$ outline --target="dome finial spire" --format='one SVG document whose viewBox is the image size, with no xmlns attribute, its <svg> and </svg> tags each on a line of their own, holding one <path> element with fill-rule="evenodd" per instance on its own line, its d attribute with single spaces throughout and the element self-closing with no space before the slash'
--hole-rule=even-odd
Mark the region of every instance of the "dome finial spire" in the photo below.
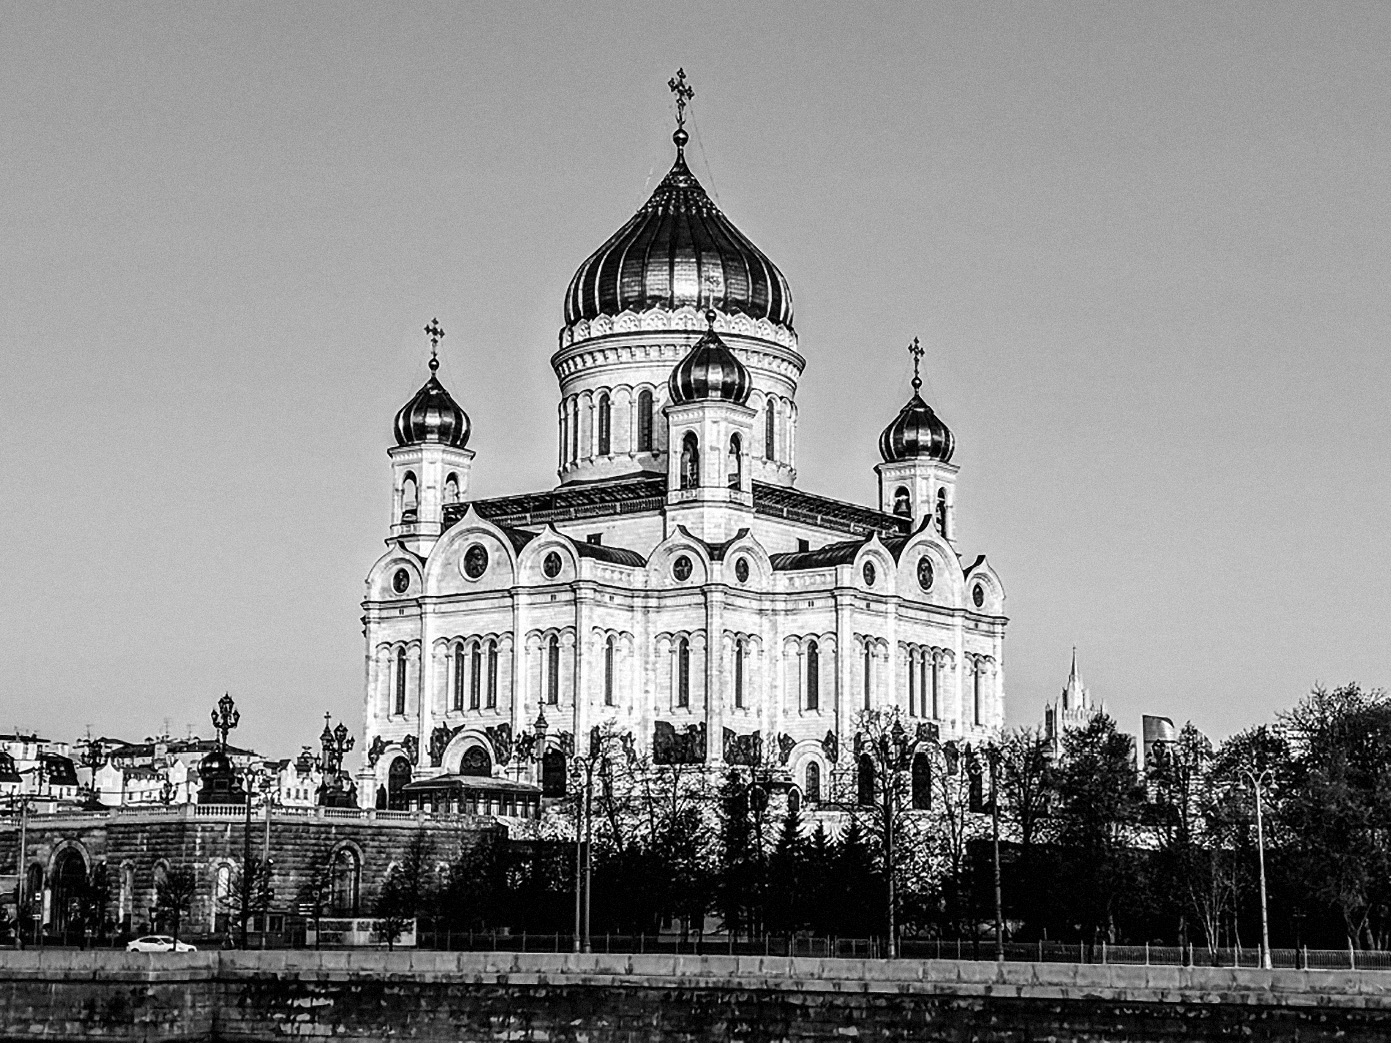
<svg viewBox="0 0 1391 1043">
<path fill-rule="evenodd" d="M 694 96 L 694 90 L 686 83 L 686 75 L 683 68 L 678 68 L 676 76 L 670 79 L 668 85 L 671 92 L 675 95 L 677 108 L 677 128 L 673 135 L 673 140 L 677 146 L 679 155 L 683 152 L 684 146 L 690 138 L 684 129 L 685 107 Z"/>
<path fill-rule="evenodd" d="M 924 350 L 920 344 L 919 339 L 915 336 L 907 349 L 913 358 L 914 370 L 914 375 L 911 383 L 915 396 L 921 387 L 922 383 L 919 373 L 919 366 Z"/>
<path fill-rule="evenodd" d="M 431 357 L 428 365 L 432 375 L 438 368 L 437 347 L 440 340 L 445 336 L 445 331 L 435 317 L 423 330 L 431 341 Z"/>
</svg>

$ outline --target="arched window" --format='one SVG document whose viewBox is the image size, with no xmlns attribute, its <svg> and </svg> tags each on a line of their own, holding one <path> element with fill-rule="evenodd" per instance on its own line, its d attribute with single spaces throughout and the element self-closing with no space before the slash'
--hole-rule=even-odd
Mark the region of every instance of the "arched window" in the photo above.
<svg viewBox="0 0 1391 1043">
<path fill-rule="evenodd" d="M 804 789 L 806 801 L 813 804 L 821 802 L 821 771 L 818 763 L 813 761 L 808 763 L 805 773 L 805 782 Z"/>
<path fill-rule="evenodd" d="M 496 640 L 489 640 L 488 645 L 487 676 L 487 687 L 486 704 L 489 709 L 494 709 L 497 705 L 498 659 L 498 646 Z"/>
<path fill-rule="evenodd" d="M 940 680 L 941 662 L 939 657 L 935 655 L 931 658 L 930 668 L 931 690 L 931 715 L 934 720 L 941 719 L 940 706 Z"/>
<path fill-rule="evenodd" d="M 918 653 L 910 649 L 908 653 L 907 678 L 908 713 L 910 717 L 917 715 L 917 706 L 916 693 L 917 685 Z"/>
<path fill-rule="evenodd" d="M 547 644 L 547 702 L 551 705 L 559 705 L 560 681 L 560 646 L 558 636 L 553 634 L 549 638 Z"/>
<path fill-rule="evenodd" d="M 813 640 L 808 643 L 806 651 L 806 710 L 819 710 L 819 650 L 817 641 Z"/>
<path fill-rule="evenodd" d="M 684 708 L 690 706 L 690 647 L 688 638 L 683 637 L 678 640 L 677 653 L 677 706 Z"/>
<path fill-rule="evenodd" d="M 947 500 L 945 487 L 938 489 L 936 500 L 936 514 L 937 528 L 944 539 L 948 536 L 947 527 Z"/>
<path fill-rule="evenodd" d="M 352 849 L 345 847 L 336 852 L 332 866 L 331 911 L 339 916 L 354 916 L 359 912 L 360 866 L 358 857 Z"/>
<path fill-rule="evenodd" d="M 773 462 L 776 458 L 776 428 L 774 399 L 770 396 L 766 399 L 765 406 L 764 454 L 766 460 Z"/>
<path fill-rule="evenodd" d="M 651 452 L 653 448 L 653 396 L 651 391 L 645 389 L 639 393 L 637 401 L 637 448 L 639 452 Z"/>
<path fill-rule="evenodd" d="M 460 760 L 459 775 L 474 777 L 492 777 L 492 762 L 488 753 L 481 745 L 474 745 L 465 750 Z"/>
<path fill-rule="evenodd" d="M 982 676 L 985 664 L 980 660 L 975 660 L 973 674 L 973 721 L 976 726 L 981 726 L 983 717 L 982 698 Z"/>
<path fill-rule="evenodd" d="M 730 488 L 740 488 L 742 478 L 742 448 L 739 434 L 733 434 L 730 439 L 728 468 L 729 466 L 728 483 Z"/>
<path fill-rule="evenodd" d="M 872 709 L 872 647 L 867 640 L 864 647 L 863 664 L 863 688 L 864 708 L 867 712 Z"/>
<path fill-rule="evenodd" d="M 563 797 L 566 792 L 567 775 L 565 755 L 561 750 L 552 748 L 545 753 L 542 763 L 542 786 L 543 796 L 554 797 Z"/>
<path fill-rule="evenodd" d="M 745 641 L 741 638 L 736 640 L 734 650 L 734 705 L 736 709 L 744 709 L 744 667 L 746 648 Z"/>
<path fill-rule="evenodd" d="M 911 516 L 911 499 L 909 491 L 906 487 L 900 487 L 895 490 L 892 511 L 896 516 Z"/>
<path fill-rule="evenodd" d="M 925 753 L 919 752 L 913 758 L 911 766 L 911 791 L 912 807 L 916 810 L 928 810 L 931 806 L 931 771 L 929 759 Z"/>
<path fill-rule="evenodd" d="M 404 715 L 406 711 L 406 679 L 407 665 L 405 649 L 402 647 L 397 649 L 395 660 L 395 703 L 394 712 L 398 715 Z"/>
<path fill-rule="evenodd" d="M 604 705 L 609 706 L 614 706 L 614 681 L 616 638 L 612 635 L 607 638 L 605 646 L 604 675 Z"/>
<path fill-rule="evenodd" d="M 225 932 L 228 927 L 234 898 L 232 888 L 232 864 L 224 862 L 217 866 L 214 873 L 212 890 L 213 898 L 213 919 L 214 929 L 219 932 Z"/>
<path fill-rule="evenodd" d="M 411 766 L 409 760 L 402 755 L 393 760 L 388 769 L 387 792 L 387 806 L 389 810 L 406 810 L 406 796 L 404 788 L 411 778 Z"/>
<path fill-rule="evenodd" d="M 446 480 L 444 490 L 444 502 L 449 503 L 454 503 L 459 501 L 459 482 L 456 474 L 450 473 Z"/>
<path fill-rule="evenodd" d="M 402 482 L 401 497 L 402 512 L 401 516 L 402 522 L 415 521 L 418 515 L 418 481 L 412 472 L 407 472 Z"/>
<path fill-rule="evenodd" d="M 464 676 L 465 672 L 465 659 L 463 647 L 458 645 L 455 650 L 453 658 L 453 676 L 452 709 L 456 711 L 463 711 Z"/>
<path fill-rule="evenodd" d="M 866 807 L 874 805 L 875 795 L 875 771 L 873 762 L 868 754 L 863 754 L 859 759 L 857 770 L 857 802 L 859 806 Z"/>
<path fill-rule="evenodd" d="M 700 486 L 699 444 L 696 436 L 693 432 L 689 432 L 683 437 L 680 461 L 680 489 L 693 489 Z"/>
<path fill-rule="evenodd" d="M 610 396 L 606 392 L 600 395 L 598 410 L 598 455 L 609 456 L 611 452 L 611 403 Z"/>
<path fill-rule="evenodd" d="M 482 665 L 482 653 L 481 644 L 476 641 L 472 644 L 470 659 L 469 710 L 478 710 L 480 706 L 480 696 Z"/>
</svg>

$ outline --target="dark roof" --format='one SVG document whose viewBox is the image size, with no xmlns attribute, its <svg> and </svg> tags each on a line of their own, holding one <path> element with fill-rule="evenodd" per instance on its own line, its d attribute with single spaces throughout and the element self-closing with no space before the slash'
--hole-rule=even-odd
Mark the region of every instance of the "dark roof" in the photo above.
<svg viewBox="0 0 1391 1043">
<path fill-rule="evenodd" d="M 559 521 L 568 521 L 660 510 L 665 503 L 666 477 L 645 475 L 611 482 L 564 486 L 548 492 L 511 496 L 471 502 L 473 509 L 483 518 L 501 526 L 537 525 Z M 445 522 L 452 525 L 463 513 L 459 511 L 446 511 Z"/>
<path fill-rule="evenodd" d="M 728 550 L 734 543 L 747 535 L 751 531 L 747 528 L 740 528 L 731 538 L 719 543 L 712 543 L 702 540 L 690 532 L 685 525 L 679 523 L 677 527 L 686 537 L 703 546 L 712 561 L 722 561 Z"/>
<path fill-rule="evenodd" d="M 579 556 L 609 563 L 639 568 L 646 567 L 647 561 L 642 555 L 632 550 L 581 541 L 572 541 Z"/>
<path fill-rule="evenodd" d="M 910 528 L 910 519 L 883 513 L 874 509 L 786 487 L 753 482 L 755 513 L 830 529 L 836 529 L 858 536 L 865 536 L 875 533 L 885 536 L 908 535 Z"/>
<path fill-rule="evenodd" d="M 770 560 L 775 571 L 788 571 L 832 567 L 853 562 L 860 549 L 864 546 L 868 538 L 829 544 L 815 550 L 774 554 L 770 555 Z"/>
<path fill-rule="evenodd" d="M 222 748 L 219 740 L 213 739 L 195 738 L 191 739 L 170 739 L 164 742 L 167 752 L 172 754 L 187 753 L 205 753 Z M 150 741 L 140 743 L 130 743 L 107 750 L 108 758 L 123 758 L 145 759 L 153 757 L 156 743 Z M 226 749 L 230 756 L 257 756 L 253 751 L 239 748 L 229 744 Z"/>
<path fill-rule="evenodd" d="M 73 761 L 66 757 L 51 753 L 41 753 L 38 758 L 45 766 L 46 778 L 50 784 L 65 786 L 76 786 L 78 782 Z"/>
</svg>

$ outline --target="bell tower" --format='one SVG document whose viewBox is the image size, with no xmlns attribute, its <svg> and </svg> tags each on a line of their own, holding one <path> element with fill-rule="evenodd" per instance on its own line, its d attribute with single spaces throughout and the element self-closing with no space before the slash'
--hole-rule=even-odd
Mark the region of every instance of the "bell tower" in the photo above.
<svg viewBox="0 0 1391 1043">
<path fill-rule="evenodd" d="M 424 328 L 431 346 L 428 380 L 396 415 L 394 429 L 397 445 L 388 450 L 393 472 L 393 501 L 390 539 L 403 541 L 413 552 L 424 554 L 443 531 L 443 516 L 445 505 L 466 500 L 474 452 L 466 447 L 472 428 L 468 417 L 438 380 L 438 344 L 445 334 L 437 319 Z"/>
<path fill-rule="evenodd" d="M 956 537 L 954 518 L 956 478 L 959 468 L 950 462 L 954 451 L 954 437 L 950 430 L 921 397 L 920 361 L 924 350 L 915 336 L 908 349 L 914 361 L 911 398 L 891 424 L 881 433 L 879 444 L 883 462 L 876 465 L 879 487 L 880 510 L 912 519 L 914 529 L 927 517 L 945 540 L 954 541 Z"/>
</svg>

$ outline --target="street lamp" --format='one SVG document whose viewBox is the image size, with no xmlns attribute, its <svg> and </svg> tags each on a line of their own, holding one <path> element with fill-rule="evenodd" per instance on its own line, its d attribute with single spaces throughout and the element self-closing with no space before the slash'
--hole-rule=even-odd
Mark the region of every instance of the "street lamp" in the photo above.
<svg viewBox="0 0 1391 1043">
<path fill-rule="evenodd" d="M 577 793 L 575 911 L 574 952 L 592 952 L 590 924 L 591 920 L 592 860 L 592 806 L 593 778 L 596 768 L 608 772 L 608 761 L 600 753 L 600 729 L 596 726 L 591 730 L 588 756 L 576 755 L 571 762 L 571 775 L 578 786 L 583 779 L 582 803 L 581 794 Z M 583 900 L 581 900 L 581 883 L 583 883 Z"/>
<path fill-rule="evenodd" d="M 227 746 L 227 734 L 238 726 L 240 714 L 228 692 L 223 697 L 218 701 L 217 708 L 211 714 L 213 727 L 219 736 L 221 747 L 225 754 Z"/>
<path fill-rule="evenodd" d="M 1242 774 L 1250 781 L 1254 796 L 1258 844 L 1258 855 L 1262 924 L 1262 968 L 1269 970 L 1272 966 L 1268 927 L 1267 893 L 1264 857 L 1262 802 L 1262 787 L 1273 783 L 1273 775 L 1269 768 L 1257 772 L 1253 769 L 1243 769 Z"/>
<path fill-rule="evenodd" d="M 879 728 L 876 734 L 867 735 L 864 731 L 857 734 L 857 746 L 869 748 L 879 768 L 882 779 L 880 787 L 881 809 L 884 819 L 885 873 L 887 884 L 888 916 L 888 958 L 895 959 L 898 955 L 894 835 L 898 796 L 898 781 L 902 773 L 911 767 L 912 758 L 919 742 L 929 740 L 930 734 L 925 725 L 919 724 L 915 734 L 909 734 L 895 710 L 893 724 L 887 729 Z"/>
</svg>

